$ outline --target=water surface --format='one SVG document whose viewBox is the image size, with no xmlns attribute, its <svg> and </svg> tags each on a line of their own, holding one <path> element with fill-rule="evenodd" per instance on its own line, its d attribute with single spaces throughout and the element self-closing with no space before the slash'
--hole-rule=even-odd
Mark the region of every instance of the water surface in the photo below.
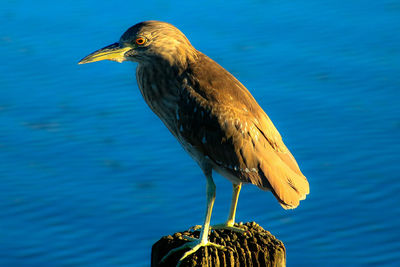
<svg viewBox="0 0 400 267">
<path fill-rule="evenodd" d="M 197 2 L 141 1 L 85 1 L 73 4 L 48 1 L 3 1 L 0 7 L 0 160 L 0 266 L 149 266 L 151 245 L 162 236 L 202 223 L 205 204 L 205 180 L 200 170 L 143 101 L 136 85 L 134 74 L 135 63 L 106 62 L 77 66 L 79 59 L 91 52 L 116 41 L 128 27 L 140 21 L 154 19 L 171 22 L 180 28 L 197 48 L 217 61 L 245 84 L 272 119 L 309 180 L 312 192 L 295 211 L 284 211 L 272 195 L 251 186 L 244 187 L 239 199 L 237 221 L 256 221 L 286 244 L 288 266 L 379 266 L 400 264 L 400 234 L 399 181 L 400 117 L 399 106 L 400 60 L 400 4 L 396 1 L 234 1 L 229 4 L 213 1 Z M 229 207 L 231 184 L 226 180 L 216 175 L 217 197 L 212 223 L 225 221 Z"/>
</svg>

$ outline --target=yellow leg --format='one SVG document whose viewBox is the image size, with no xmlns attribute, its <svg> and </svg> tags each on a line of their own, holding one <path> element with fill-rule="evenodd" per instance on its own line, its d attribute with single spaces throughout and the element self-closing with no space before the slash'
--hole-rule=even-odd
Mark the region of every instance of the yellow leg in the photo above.
<svg viewBox="0 0 400 267">
<path fill-rule="evenodd" d="M 231 205 L 227 221 L 223 224 L 219 224 L 215 225 L 212 226 L 213 229 L 222 229 L 231 230 L 237 232 L 243 233 L 246 232 L 242 229 L 234 226 L 235 222 L 235 218 L 237 205 L 239 194 L 241 190 L 242 183 L 238 183 L 240 184 L 233 184 L 233 189 Z"/>
<path fill-rule="evenodd" d="M 207 201 L 206 208 L 206 213 L 200 237 L 202 243 L 206 243 L 208 242 L 208 238 L 210 223 L 211 216 L 216 194 L 216 187 L 212 177 L 211 174 L 207 175 L 206 192 L 206 203 Z"/>
<path fill-rule="evenodd" d="M 205 218 L 200 235 L 200 238 L 193 240 L 192 238 L 188 238 L 191 242 L 186 243 L 180 247 L 174 249 L 169 252 L 161 261 L 162 262 L 172 254 L 176 252 L 181 250 L 190 248 L 180 259 L 177 266 L 179 266 L 184 258 L 196 252 L 200 248 L 204 246 L 213 246 L 223 250 L 227 250 L 224 247 L 210 242 L 208 240 L 209 229 L 212 210 L 214 204 L 216 192 L 216 188 L 211 175 L 211 169 L 210 171 L 205 172 L 207 180 L 206 189 L 206 195 L 207 201 Z"/>
<path fill-rule="evenodd" d="M 230 210 L 226 224 L 226 226 L 233 226 L 235 222 L 235 218 L 237 205 L 238 200 L 241 189 L 242 183 L 238 183 L 240 184 L 233 184 L 233 189 L 231 205 Z"/>
</svg>

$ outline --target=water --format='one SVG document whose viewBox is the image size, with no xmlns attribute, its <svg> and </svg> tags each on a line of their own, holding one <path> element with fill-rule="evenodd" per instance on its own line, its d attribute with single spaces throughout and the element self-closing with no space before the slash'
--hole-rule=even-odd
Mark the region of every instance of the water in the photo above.
<svg viewBox="0 0 400 267">
<path fill-rule="evenodd" d="M 205 203 L 205 181 L 199 169 L 145 104 L 136 86 L 133 63 L 104 62 L 78 66 L 77 61 L 92 51 L 115 42 L 126 29 L 137 22 L 149 19 L 168 21 L 179 27 L 196 47 L 220 63 L 244 83 L 271 117 L 311 183 L 311 193 L 295 211 L 284 211 L 270 193 L 263 192 L 252 186 L 244 187 L 239 200 L 237 221 L 256 221 L 286 244 L 288 266 L 373 266 L 396 265 L 400 263 L 399 155 L 400 117 L 399 104 L 400 64 L 400 3 L 396 1 L 247 1 L 226 3 L 210 1 L 204 3 L 157 1 L 88 1 L 72 4 L 67 2 L 10 0 L 1 2 L 0 11 L 0 130 L 0 266 L 148 266 L 152 244 L 162 236 L 202 223 Z M 227 216 L 232 185 L 217 175 L 217 197 L 212 223 L 222 222 Z"/>
</svg>

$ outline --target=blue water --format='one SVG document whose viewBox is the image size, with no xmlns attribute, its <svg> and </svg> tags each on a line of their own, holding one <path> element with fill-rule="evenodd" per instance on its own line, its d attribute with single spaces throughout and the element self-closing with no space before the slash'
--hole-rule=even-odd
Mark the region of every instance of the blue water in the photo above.
<svg viewBox="0 0 400 267">
<path fill-rule="evenodd" d="M 116 41 L 127 28 L 139 21 L 154 19 L 171 22 L 180 28 L 196 47 L 223 65 L 245 84 L 273 120 L 310 182 L 311 193 L 295 211 L 284 211 L 272 195 L 251 186 L 244 187 L 239 200 L 237 221 L 256 221 L 286 244 L 288 266 L 379 266 L 400 264 L 400 169 L 399 165 L 400 135 L 400 1 L 367 1 L 356 0 L 300 1 L 204 1 L 87 1 L 76 2 L 2 0 L 0 7 L 0 211 L 0 266 L 149 266 L 151 246 L 159 237 L 202 223 L 205 204 L 205 181 L 200 170 L 142 100 L 134 76 L 135 63 L 103 62 L 77 66 L 79 59 L 91 52 Z M 226 180 L 216 175 L 217 197 L 212 223 L 223 222 L 227 215 L 232 185 Z"/>
</svg>

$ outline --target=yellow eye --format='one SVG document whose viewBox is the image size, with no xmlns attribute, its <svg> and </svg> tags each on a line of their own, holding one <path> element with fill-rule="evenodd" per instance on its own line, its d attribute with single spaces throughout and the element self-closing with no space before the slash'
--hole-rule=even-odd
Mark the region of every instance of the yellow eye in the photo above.
<svg viewBox="0 0 400 267">
<path fill-rule="evenodd" d="M 142 37 L 138 37 L 135 41 L 137 45 L 141 45 L 145 44 L 146 40 L 146 39 Z"/>
</svg>

